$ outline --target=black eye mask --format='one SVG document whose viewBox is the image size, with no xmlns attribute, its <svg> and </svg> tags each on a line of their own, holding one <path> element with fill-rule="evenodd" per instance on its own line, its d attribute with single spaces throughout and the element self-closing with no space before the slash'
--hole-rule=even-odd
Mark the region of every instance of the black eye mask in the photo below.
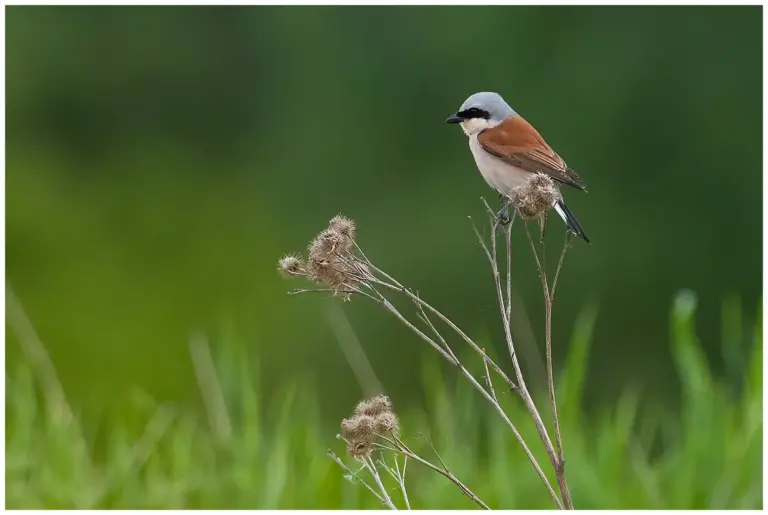
<svg viewBox="0 0 768 515">
<path fill-rule="evenodd" d="M 458 111 L 457 116 L 466 119 L 480 118 L 485 119 L 490 119 L 490 114 L 486 111 L 479 108 L 473 107 L 459 112 Z"/>
</svg>

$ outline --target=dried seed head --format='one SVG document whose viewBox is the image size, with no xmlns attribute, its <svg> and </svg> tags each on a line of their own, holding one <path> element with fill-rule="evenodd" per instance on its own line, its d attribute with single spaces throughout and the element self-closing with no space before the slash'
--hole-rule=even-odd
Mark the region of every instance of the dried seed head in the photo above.
<svg viewBox="0 0 768 515">
<path fill-rule="evenodd" d="M 393 412 L 389 411 L 381 414 L 375 417 L 375 432 L 380 435 L 387 435 L 391 434 L 395 435 L 399 435 L 399 421 L 396 415 Z"/>
<path fill-rule="evenodd" d="M 538 217 L 552 207 L 558 198 L 558 191 L 553 181 L 548 175 L 541 173 L 537 173 L 524 185 L 513 188 L 511 197 L 519 214 L 524 218 L 529 219 Z"/>
<path fill-rule="evenodd" d="M 304 263 L 300 256 L 293 255 L 286 255 L 278 261 L 278 270 L 283 276 L 288 277 L 305 274 Z"/>
<path fill-rule="evenodd" d="M 316 237 L 310 244 L 308 248 L 308 259 L 310 262 L 315 261 L 327 261 L 344 249 L 344 237 L 336 231 L 325 229 L 319 233 Z"/>
<path fill-rule="evenodd" d="M 340 234 L 344 239 L 347 248 L 351 247 L 355 237 L 356 231 L 356 226 L 354 220 L 353 220 L 340 214 L 330 220 L 328 230 Z"/>
<path fill-rule="evenodd" d="M 350 294 L 356 291 L 358 280 L 355 269 L 348 263 L 337 258 L 326 261 L 310 261 L 307 267 L 310 279 L 318 283 L 324 284 L 333 291 L 335 295 L 339 295 L 348 300 Z"/>
<path fill-rule="evenodd" d="M 361 401 L 355 408 L 355 415 L 366 415 L 376 417 L 384 413 L 392 412 L 392 404 L 390 398 L 384 395 L 379 395 L 370 399 Z"/>
<path fill-rule="evenodd" d="M 375 435 L 374 429 L 375 427 L 375 422 L 374 417 L 367 415 L 357 415 L 349 419 L 345 419 L 342 423 L 342 435 L 349 440 L 361 440 L 372 439 Z"/>
<path fill-rule="evenodd" d="M 373 417 L 366 415 L 356 415 L 350 419 L 344 419 L 341 423 L 342 435 L 348 442 L 347 450 L 350 455 L 355 458 L 369 455 L 372 450 L 373 443 L 376 436 L 376 422 Z"/>
<path fill-rule="evenodd" d="M 347 278 L 345 272 L 344 264 L 337 259 L 321 260 L 313 259 L 308 262 L 308 270 L 311 280 L 318 283 L 324 283 L 333 289 L 336 289 L 347 282 Z"/>
<path fill-rule="evenodd" d="M 308 261 L 302 272 L 314 282 L 324 284 L 336 295 L 340 296 L 345 300 L 351 300 L 351 294 L 357 290 L 358 283 L 371 275 L 369 268 L 353 251 L 354 243 L 355 225 L 354 221 L 342 215 L 338 215 L 329 221 L 329 226 L 318 234 L 311 242 L 308 247 Z"/>
<path fill-rule="evenodd" d="M 354 458 L 369 457 L 372 451 L 372 443 L 364 442 L 350 442 L 347 446 L 347 451 L 350 456 Z"/>
<path fill-rule="evenodd" d="M 552 203 L 556 200 L 557 194 L 557 189 L 551 177 L 543 173 L 538 173 L 528 180 L 529 187 L 533 193 Z"/>
<path fill-rule="evenodd" d="M 326 229 L 320 233 L 309 245 L 308 254 L 308 271 L 311 279 L 316 282 L 326 283 L 331 288 L 337 290 L 344 285 L 354 284 L 350 276 L 352 271 L 345 254 L 344 237 L 337 232 Z"/>
</svg>

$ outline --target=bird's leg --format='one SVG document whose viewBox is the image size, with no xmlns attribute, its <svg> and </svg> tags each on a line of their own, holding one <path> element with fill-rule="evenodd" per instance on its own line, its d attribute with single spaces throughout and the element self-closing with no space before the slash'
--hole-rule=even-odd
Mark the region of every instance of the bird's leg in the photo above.
<svg viewBox="0 0 768 515">
<path fill-rule="evenodd" d="M 502 207 L 496 215 L 496 220 L 500 225 L 505 226 L 509 224 L 511 220 L 508 214 L 508 210 L 510 206 L 510 199 L 503 194 L 499 192 L 499 200 L 502 204 Z"/>
</svg>

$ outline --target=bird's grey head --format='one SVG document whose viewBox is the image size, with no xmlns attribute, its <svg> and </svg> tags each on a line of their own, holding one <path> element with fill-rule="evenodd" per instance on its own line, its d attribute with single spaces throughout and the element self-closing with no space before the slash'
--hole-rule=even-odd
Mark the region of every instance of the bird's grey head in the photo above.
<svg viewBox="0 0 768 515">
<path fill-rule="evenodd" d="M 458 111 L 450 116 L 446 121 L 448 123 L 459 123 L 466 134 L 471 135 L 499 124 L 509 117 L 517 114 L 504 100 L 498 93 L 490 92 L 480 92 L 474 94 L 467 98 Z"/>
</svg>

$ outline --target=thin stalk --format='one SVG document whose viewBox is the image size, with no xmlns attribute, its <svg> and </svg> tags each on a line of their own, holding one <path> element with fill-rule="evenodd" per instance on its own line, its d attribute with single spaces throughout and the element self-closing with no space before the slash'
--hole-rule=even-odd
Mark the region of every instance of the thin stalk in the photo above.
<svg viewBox="0 0 768 515">
<path fill-rule="evenodd" d="M 565 474 L 565 465 L 555 388 L 552 354 L 552 312 L 555 289 L 569 241 L 567 235 L 558 263 L 557 269 L 551 290 L 550 290 L 544 261 L 545 243 L 542 237 L 542 256 L 540 260 L 532 237 L 526 223 L 525 231 L 535 258 L 544 296 L 545 318 L 545 343 L 548 392 L 553 415 L 553 422 L 555 431 L 556 451 L 555 461 L 553 462 L 559 487 L 566 509 L 573 509 L 573 505 Z"/>
<path fill-rule="evenodd" d="M 462 482 L 443 464 L 441 459 L 442 468 L 432 463 L 416 454 L 401 440 L 395 437 L 394 439 L 385 438 L 392 446 L 386 448 L 401 454 L 414 460 L 447 478 L 459 488 L 461 492 L 483 509 L 490 510 L 490 508 L 470 489 Z"/>
<path fill-rule="evenodd" d="M 363 457 L 362 461 L 373 477 L 378 486 L 380 491 L 383 498 L 384 503 L 389 509 L 397 511 L 396 507 L 392 501 L 387 491 L 382 482 L 375 464 L 370 457 Z"/>
<path fill-rule="evenodd" d="M 399 476 L 399 482 L 403 496 L 405 504 L 408 510 L 411 510 L 411 507 L 406 488 L 405 483 L 405 477 L 407 465 L 408 456 L 406 455 L 403 462 L 402 471 L 398 464 L 397 458 L 395 455 L 395 464 L 398 476 Z"/>
<path fill-rule="evenodd" d="M 476 227 L 473 226 L 476 235 L 487 257 L 490 264 L 497 292 L 497 296 L 502 315 L 502 319 L 505 336 L 512 361 L 518 385 L 517 391 L 534 421 L 535 426 L 552 464 L 556 467 L 557 459 L 554 448 L 542 419 L 528 390 L 523 377 L 515 351 L 509 322 L 505 316 L 504 294 L 500 279 L 500 275 L 497 263 L 496 254 L 495 231 L 491 238 L 491 250 L 489 250 Z"/>
<path fill-rule="evenodd" d="M 379 293 L 382 299 L 381 303 L 410 329 L 434 348 L 438 350 L 448 362 L 456 366 L 472 385 L 477 390 L 489 401 L 511 430 L 523 448 L 526 455 L 537 473 L 544 483 L 547 489 L 557 505 L 562 509 L 562 505 L 557 495 L 532 452 L 515 426 L 506 414 L 496 398 L 489 393 L 457 359 L 448 355 L 440 346 L 440 345 L 413 325 L 384 297 Z M 480 349 L 481 355 L 485 356 L 485 353 Z M 528 396 L 529 402 L 532 403 L 529 394 Z M 549 448 L 553 447 L 550 441 Z M 485 357 L 489 360 L 490 364 L 490 358 Z"/>
<path fill-rule="evenodd" d="M 335 462 L 346 472 L 347 472 L 350 478 L 358 481 L 362 484 L 383 504 L 385 503 L 384 498 L 371 486 L 365 481 L 357 476 L 336 454 L 329 450 L 327 454 L 331 459 Z"/>
<path fill-rule="evenodd" d="M 435 315 L 455 332 L 474 350 L 484 359 L 488 359 L 492 367 L 512 389 L 516 389 L 517 385 L 512 381 L 494 361 L 490 359 L 484 351 L 465 333 L 448 318 L 438 310 L 415 294 L 408 288 L 404 286 L 388 275 L 371 263 L 367 263 L 371 268 L 384 276 L 393 283 L 377 282 L 381 285 L 406 295 L 419 307 L 425 308 Z M 380 293 L 376 292 L 379 296 L 378 302 L 384 303 L 383 297 Z"/>
</svg>

